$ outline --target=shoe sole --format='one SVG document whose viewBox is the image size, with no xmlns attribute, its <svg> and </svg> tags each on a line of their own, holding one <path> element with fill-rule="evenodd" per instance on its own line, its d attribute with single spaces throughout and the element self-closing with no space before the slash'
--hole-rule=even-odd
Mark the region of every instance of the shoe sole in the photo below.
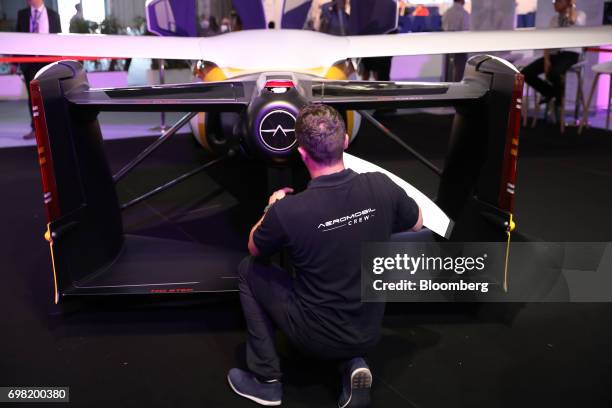
<svg viewBox="0 0 612 408">
<path fill-rule="evenodd" d="M 369 407 L 370 403 L 370 392 L 372 384 L 372 376 L 371 371 L 367 368 L 360 368 L 355 370 L 351 374 L 351 393 L 347 402 L 343 405 L 339 405 L 339 408 L 362 408 Z"/>
<path fill-rule="evenodd" d="M 230 378 L 229 375 L 227 377 L 228 383 L 233 391 L 237 394 L 252 401 L 264 406 L 277 406 L 281 405 L 282 401 L 281 400 L 275 401 L 264 400 L 247 394 L 242 393 L 237 390 L 232 383 Z"/>
</svg>

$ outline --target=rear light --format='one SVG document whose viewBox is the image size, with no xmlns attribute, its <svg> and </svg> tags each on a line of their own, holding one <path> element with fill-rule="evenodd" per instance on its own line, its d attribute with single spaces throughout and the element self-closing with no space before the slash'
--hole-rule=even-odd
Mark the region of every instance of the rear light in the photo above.
<svg viewBox="0 0 612 408">
<path fill-rule="evenodd" d="M 293 82 L 289 80 L 268 80 L 265 84 L 265 88 L 269 91 L 276 94 L 284 93 L 295 86 Z"/>
<path fill-rule="evenodd" d="M 292 81 L 288 80 L 268 80 L 265 84 L 266 89 L 267 88 L 278 88 L 276 87 L 283 88 L 292 88 L 294 87 L 294 83 Z"/>
<path fill-rule="evenodd" d="M 60 216 L 60 211 L 53 162 L 48 135 L 45 113 L 43 107 L 39 81 L 33 80 L 30 85 L 32 109 L 35 129 L 38 158 L 41 174 L 44 201 L 48 222 L 56 220 Z"/>
<path fill-rule="evenodd" d="M 510 107 L 503 160 L 502 175 L 498 202 L 501 209 L 511 213 L 513 212 L 515 195 L 516 181 L 516 173 L 518 157 L 519 134 L 520 128 L 522 99 L 524 80 L 524 76 L 519 73 L 515 75 L 515 80 Z"/>
</svg>

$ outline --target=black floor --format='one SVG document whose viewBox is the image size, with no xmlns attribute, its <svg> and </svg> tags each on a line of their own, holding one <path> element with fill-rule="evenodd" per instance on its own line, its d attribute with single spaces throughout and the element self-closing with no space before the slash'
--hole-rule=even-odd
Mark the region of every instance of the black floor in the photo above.
<svg viewBox="0 0 612 408">
<path fill-rule="evenodd" d="M 191 297 L 163 300 L 111 298 L 105 301 L 80 303 L 63 313 L 50 306 L 50 271 L 47 246 L 42 237 L 45 225 L 39 176 L 34 148 L 0 149 L 0 190 L 3 194 L 0 255 L 0 309 L 4 312 L 0 332 L 0 386 L 71 386 L 71 407 L 229 407 L 254 406 L 236 397 L 226 385 L 225 375 L 228 369 L 241 363 L 245 329 L 236 295 Z M 375 378 L 373 394 L 374 407 L 612 407 L 612 332 L 610 304 L 578 304 L 528 304 L 515 307 L 437 304 L 389 304 L 382 342 L 371 358 Z M 612 204 L 612 133 L 592 129 L 579 138 L 571 128 L 561 137 L 552 126 L 522 131 L 515 219 L 523 234 L 550 241 L 612 241 L 612 222 L 608 212 Z M 214 231 L 215 238 L 234 246 L 241 240 L 232 233 L 197 222 L 200 212 L 214 211 L 211 201 L 227 202 L 222 192 L 203 191 L 207 175 L 126 213 L 126 228 L 135 232 L 198 240 Z M 330 370 L 299 357 L 281 341 L 286 371 L 284 407 L 334 407 L 338 382 Z M 124 200 L 206 159 L 187 136 L 178 136 L 153 157 L 119 189 Z M 404 176 L 429 195 L 436 191 L 436 177 L 366 125 L 351 150 L 364 158 L 373 159 Z M 386 124 L 438 164 L 445 152 L 450 117 L 425 115 L 386 118 Z M 107 147 L 113 169 L 119 168 L 152 140 L 145 138 L 108 142 Z"/>
</svg>

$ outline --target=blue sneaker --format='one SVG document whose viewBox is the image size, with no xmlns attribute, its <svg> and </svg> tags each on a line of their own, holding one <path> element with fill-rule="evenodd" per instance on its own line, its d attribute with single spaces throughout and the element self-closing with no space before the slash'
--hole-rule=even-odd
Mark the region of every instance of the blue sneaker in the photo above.
<svg viewBox="0 0 612 408">
<path fill-rule="evenodd" d="M 362 408 L 370 406 L 370 393 L 372 382 L 372 375 L 368 366 L 363 358 L 357 357 L 347 362 L 343 375 L 342 382 L 342 391 L 338 400 L 338 408 Z"/>
<path fill-rule="evenodd" d="M 251 400 L 261 405 L 268 406 L 276 406 L 281 405 L 282 395 L 282 384 L 277 380 L 273 380 L 269 382 L 263 382 L 259 380 L 252 374 L 247 371 L 236 368 L 231 368 L 227 377 L 229 385 L 236 394 Z"/>
</svg>

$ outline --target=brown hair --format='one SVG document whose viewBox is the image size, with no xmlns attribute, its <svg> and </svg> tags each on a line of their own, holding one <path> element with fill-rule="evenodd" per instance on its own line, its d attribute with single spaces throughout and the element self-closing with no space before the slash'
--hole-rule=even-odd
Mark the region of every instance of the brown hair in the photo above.
<svg viewBox="0 0 612 408">
<path fill-rule="evenodd" d="M 330 165 L 339 161 L 342 157 L 346 132 L 344 121 L 338 111 L 329 106 L 321 104 L 310 104 L 302 108 L 297 118 L 296 125 L 296 137 L 299 145 L 304 148 L 309 155 L 316 163 L 324 165 Z"/>
</svg>

